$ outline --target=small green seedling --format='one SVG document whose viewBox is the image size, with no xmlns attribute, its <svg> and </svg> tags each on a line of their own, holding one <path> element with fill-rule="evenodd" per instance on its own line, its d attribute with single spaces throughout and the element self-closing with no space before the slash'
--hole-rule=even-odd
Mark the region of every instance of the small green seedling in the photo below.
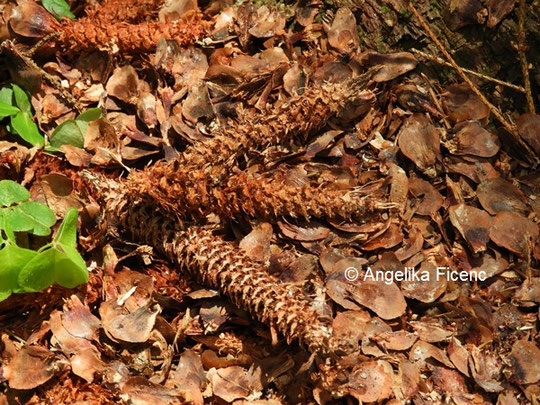
<svg viewBox="0 0 540 405">
<path fill-rule="evenodd" d="M 24 232 L 40 236 L 50 235 L 52 226 L 57 222 L 54 214 L 46 205 L 30 200 L 30 193 L 23 187 L 12 180 L 1 180 L 0 185 L 0 301 L 6 299 L 13 293 L 23 293 L 40 291 L 55 283 L 67 288 L 73 288 L 88 281 L 88 273 L 86 265 L 76 248 L 76 234 L 78 211 L 74 207 L 68 210 L 63 221 L 51 242 L 46 244 L 36 251 L 18 246 L 16 240 L 15 232 Z"/>
<path fill-rule="evenodd" d="M 10 132 L 18 134 L 22 139 L 34 146 L 43 146 L 45 142 L 44 138 L 39 131 L 38 127 L 32 119 L 32 109 L 29 95 L 21 88 L 14 83 L 9 87 L 5 87 L 0 90 L 0 119 L 10 117 L 10 125 L 7 127 Z"/>
<path fill-rule="evenodd" d="M 25 91 L 15 84 L 11 84 L 10 86 L 0 89 L 0 120 L 10 116 L 10 123 L 6 128 L 12 133 L 18 134 L 22 139 L 34 146 L 41 147 L 45 146 L 47 152 L 61 152 L 60 147 L 67 144 L 80 148 L 84 148 L 84 137 L 89 123 L 100 118 L 102 114 L 101 108 L 92 108 L 85 111 L 74 119 L 68 119 L 56 127 L 51 136 L 49 142 L 45 145 L 45 139 L 39 130 L 37 125 L 32 119 L 32 109 L 29 96 Z"/>
<path fill-rule="evenodd" d="M 64 0 L 42 0 L 42 4 L 44 8 L 52 14 L 56 19 L 62 20 L 65 16 L 73 20 L 76 16 L 70 11 L 70 7 L 68 3 Z"/>
<path fill-rule="evenodd" d="M 52 151 L 58 151 L 61 146 L 67 144 L 80 148 L 84 148 L 84 137 L 89 123 L 100 118 L 102 113 L 100 108 L 93 108 L 87 110 L 79 115 L 78 118 L 66 120 L 56 127 L 51 136 L 49 145 L 45 150 Z"/>
</svg>

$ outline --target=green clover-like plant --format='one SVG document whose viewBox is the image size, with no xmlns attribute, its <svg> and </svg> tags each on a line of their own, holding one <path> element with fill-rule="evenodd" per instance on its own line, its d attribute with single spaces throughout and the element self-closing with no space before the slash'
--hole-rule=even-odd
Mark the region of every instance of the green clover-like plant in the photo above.
<svg viewBox="0 0 540 405">
<path fill-rule="evenodd" d="M 29 95 L 21 88 L 15 84 L 11 85 L 0 90 L 0 119 L 10 117 L 10 125 L 7 127 L 10 132 L 18 134 L 22 139 L 34 146 L 43 146 L 46 141 L 40 132 L 37 125 L 32 119 L 32 109 Z"/>
<path fill-rule="evenodd" d="M 30 193 L 22 186 L 12 180 L 1 180 L 0 185 L 0 302 L 14 293 L 36 292 L 44 289 L 55 283 L 67 288 L 73 288 L 88 281 L 88 273 L 85 262 L 76 249 L 77 240 L 76 235 L 78 212 L 74 207 L 69 209 L 52 241 L 36 251 L 18 246 L 16 238 L 16 232 L 25 232 L 45 237 L 51 233 L 51 227 L 57 222 L 54 214 L 46 205 L 30 200 Z"/>
<path fill-rule="evenodd" d="M 68 119 L 57 126 L 51 135 L 49 142 L 45 146 L 45 139 L 39 130 L 38 126 L 32 119 L 33 114 L 29 95 L 21 88 L 15 84 L 11 84 L 8 86 L 0 89 L 0 120 L 9 117 L 11 122 L 6 127 L 12 133 L 17 134 L 25 141 L 33 146 L 44 147 L 46 152 L 61 152 L 60 146 L 65 145 L 71 145 L 80 148 L 84 148 L 84 137 L 89 123 L 100 118 L 102 114 L 101 108 L 92 108 L 87 110 L 74 119 Z"/>
<path fill-rule="evenodd" d="M 101 108 L 92 108 L 87 110 L 74 119 L 69 119 L 61 123 L 53 132 L 50 139 L 50 143 L 46 150 L 49 151 L 59 151 L 61 146 L 68 144 L 80 148 L 84 148 L 84 137 L 89 123 L 100 118 L 102 114 Z"/>
<path fill-rule="evenodd" d="M 52 14 L 56 19 L 62 20 L 65 16 L 73 20 L 76 16 L 70 11 L 70 7 L 68 3 L 64 0 L 42 0 L 42 4 L 44 8 Z"/>
</svg>

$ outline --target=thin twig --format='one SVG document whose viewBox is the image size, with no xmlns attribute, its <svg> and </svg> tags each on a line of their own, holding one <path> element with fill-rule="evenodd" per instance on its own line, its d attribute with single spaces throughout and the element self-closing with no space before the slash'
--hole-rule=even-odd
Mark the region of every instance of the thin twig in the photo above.
<svg viewBox="0 0 540 405">
<path fill-rule="evenodd" d="M 412 0 L 407 0 L 408 7 L 418 20 L 420 24 L 439 50 L 456 71 L 461 78 L 468 84 L 470 88 L 488 108 L 494 116 L 510 134 L 514 138 L 515 142 L 521 146 L 526 151 L 529 156 L 534 157 L 536 155 L 527 144 L 525 144 L 519 135 L 515 126 L 506 120 L 498 109 L 493 104 L 492 105 L 478 88 L 457 64 L 450 54 L 438 39 L 412 3 Z"/>
<path fill-rule="evenodd" d="M 23 54 L 29 58 L 33 56 L 33 54 L 47 42 L 54 38 L 58 37 L 61 34 L 58 32 L 54 32 L 48 34 L 42 38 L 27 51 Z"/>
<path fill-rule="evenodd" d="M 524 82 L 526 98 L 529 112 L 535 114 L 535 107 L 534 100 L 532 94 L 530 81 L 528 64 L 525 52 L 527 48 L 526 42 L 525 27 L 525 19 L 526 5 L 525 0 L 520 0 L 519 6 L 518 21 L 518 40 L 517 49 L 520 60 Z"/>
<path fill-rule="evenodd" d="M 428 91 L 438 111 L 441 115 L 443 122 L 444 125 L 447 130 L 451 128 L 451 126 L 447 119 L 445 115 L 442 107 L 439 101 L 436 96 L 435 91 L 432 84 L 428 79 L 424 73 L 420 73 L 425 82 L 428 86 Z"/>
<path fill-rule="evenodd" d="M 471 89 L 482 101 L 490 110 L 497 119 L 510 133 L 515 134 L 515 127 L 506 120 L 495 106 L 490 103 L 483 94 L 458 65 L 450 54 L 438 39 L 412 3 L 412 1 L 408 0 L 407 3 L 411 11 L 415 16 L 424 30 L 432 40 L 441 53 L 442 53 L 461 78 L 468 84 Z"/>
<path fill-rule="evenodd" d="M 502 86 L 510 88 L 514 90 L 522 93 L 526 93 L 525 88 L 495 78 L 461 67 L 463 71 L 469 74 L 487 81 L 493 82 Z M 445 61 L 441 58 L 421 51 L 414 48 L 410 51 L 416 54 L 433 62 L 449 67 L 453 67 L 451 63 Z"/>
<path fill-rule="evenodd" d="M 62 85 L 61 80 L 57 77 L 50 74 L 36 64 L 32 58 L 16 49 L 12 41 L 11 40 L 7 40 L 2 43 L 0 47 L 9 51 L 16 55 L 19 58 L 31 69 L 37 72 L 54 88 L 58 91 L 61 98 L 62 98 L 79 112 L 82 112 L 81 106 L 72 94 L 67 91 Z"/>
</svg>

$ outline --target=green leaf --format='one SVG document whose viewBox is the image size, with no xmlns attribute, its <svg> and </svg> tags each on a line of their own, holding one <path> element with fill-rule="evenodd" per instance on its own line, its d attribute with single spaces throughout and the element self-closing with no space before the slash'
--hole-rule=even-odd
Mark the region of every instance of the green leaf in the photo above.
<svg viewBox="0 0 540 405">
<path fill-rule="evenodd" d="M 76 119 L 78 121 L 82 121 L 89 122 L 94 121 L 102 117 L 102 112 L 101 108 L 91 108 L 80 114 Z"/>
<path fill-rule="evenodd" d="M 14 130 L 26 141 L 35 147 L 36 145 L 43 146 L 44 144 L 44 138 L 39 132 L 37 125 L 32 120 L 29 114 L 25 112 L 20 112 L 15 115 L 11 117 L 11 124 Z"/>
<path fill-rule="evenodd" d="M 0 302 L 6 299 L 10 296 L 11 296 L 12 292 L 10 291 L 0 291 Z"/>
<path fill-rule="evenodd" d="M 22 186 L 16 182 L 11 180 L 0 180 L 0 205 L 5 206 L 10 206 L 15 203 L 22 202 L 29 200 L 30 196 L 30 192 Z"/>
<path fill-rule="evenodd" d="M 1 209 L 0 210 L 0 231 L 4 230 L 3 231 L 6 237 L 7 237 L 7 241 L 11 242 L 12 244 L 16 244 L 16 238 L 14 233 L 10 225 L 7 221 L 7 215 L 11 210 L 8 208 L 3 208 Z M 0 236 L 1 238 L 1 233 Z"/>
<path fill-rule="evenodd" d="M 7 104 L 7 105 L 14 106 L 13 101 L 13 92 L 12 88 L 8 87 L 3 87 L 0 91 L 0 102 Z"/>
<path fill-rule="evenodd" d="M 67 211 L 63 220 L 54 238 L 53 243 L 58 243 L 64 246 L 67 246 L 75 248 L 76 246 L 76 238 L 77 226 L 78 210 L 72 207 Z"/>
<path fill-rule="evenodd" d="M 20 271 L 18 277 L 18 284 L 24 291 L 33 292 L 42 290 L 50 286 L 54 282 L 55 276 L 55 270 L 58 259 L 57 258 L 57 253 L 61 253 L 57 249 L 52 248 L 43 251 L 29 261 Z"/>
<path fill-rule="evenodd" d="M 63 153 L 63 152 L 60 148 L 49 146 L 51 145 L 47 145 L 46 147 L 45 145 L 44 151 L 50 153 Z"/>
<path fill-rule="evenodd" d="M 69 261 L 62 261 L 62 266 L 56 266 L 55 281 L 61 286 L 68 288 L 73 288 L 77 286 L 88 282 L 89 276 L 86 264 L 76 249 L 73 247 L 60 244 L 60 248 L 64 252 L 65 256 Z"/>
<path fill-rule="evenodd" d="M 17 85 L 16 84 L 12 84 L 13 92 L 15 98 L 16 104 L 22 111 L 28 113 L 30 116 L 32 112 L 32 109 L 29 96 L 28 95 L 24 90 Z"/>
<path fill-rule="evenodd" d="M 19 273 L 24 266 L 35 257 L 39 253 L 28 249 L 21 248 L 15 245 L 8 245 L 0 250 L 0 291 L 15 290 L 19 288 L 18 279 Z"/>
<path fill-rule="evenodd" d="M 73 19 L 76 17 L 70 10 L 70 6 L 63 0 L 42 0 L 42 4 L 44 8 L 48 11 L 56 18 L 61 20 L 63 17 L 67 17 Z"/>
<path fill-rule="evenodd" d="M 0 101 L 0 119 L 17 114 L 21 110 L 18 108 L 10 105 L 6 103 Z"/>
<path fill-rule="evenodd" d="M 30 232 L 39 236 L 45 236 L 50 234 L 50 227 L 56 223 L 56 218 L 54 213 L 50 208 L 43 204 L 33 201 L 29 201 L 16 206 L 10 209 L 6 219 L 13 231 L 24 232 Z"/>
<path fill-rule="evenodd" d="M 27 291 L 38 291 L 48 287 L 55 281 L 60 285 L 69 288 L 75 287 L 88 281 L 88 273 L 84 262 L 76 250 L 70 247 L 62 247 L 63 251 L 59 250 L 58 247 L 53 247 L 40 253 L 26 264 L 20 272 L 18 279 L 19 285 Z"/>
<path fill-rule="evenodd" d="M 51 136 L 50 143 L 52 147 L 56 147 L 58 148 L 63 145 L 68 144 L 80 148 L 84 148 L 84 137 L 88 123 L 84 121 L 78 122 L 75 120 L 66 120 L 56 128 Z"/>
</svg>

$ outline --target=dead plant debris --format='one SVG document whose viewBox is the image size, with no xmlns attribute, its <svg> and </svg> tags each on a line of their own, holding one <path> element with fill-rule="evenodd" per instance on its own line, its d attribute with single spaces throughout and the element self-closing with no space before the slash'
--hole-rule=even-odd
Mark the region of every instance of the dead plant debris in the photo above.
<svg viewBox="0 0 540 405">
<path fill-rule="evenodd" d="M 5 64 L 1 65 L 2 84 L 15 83 L 29 92 L 39 131 L 50 138 L 58 126 L 97 106 L 103 113 L 80 129 L 78 140 L 47 151 L 30 146 L 5 125 L 0 128 L 0 179 L 14 179 L 29 188 L 33 200 L 47 204 L 60 219 L 71 206 L 79 209 L 79 246 L 90 272 L 89 283 L 72 291 L 55 286 L 41 293 L 17 294 L 0 303 L 0 404 L 341 404 L 540 404 L 540 174 L 540 117 L 534 113 L 538 87 L 538 9 L 535 2 L 462 0 L 445 2 L 395 0 L 350 2 L 306 1 L 81 0 L 47 1 L 19 0 L 0 4 L 0 34 Z M 51 3 L 70 8 L 76 18 L 59 19 L 49 12 Z"/>
</svg>

